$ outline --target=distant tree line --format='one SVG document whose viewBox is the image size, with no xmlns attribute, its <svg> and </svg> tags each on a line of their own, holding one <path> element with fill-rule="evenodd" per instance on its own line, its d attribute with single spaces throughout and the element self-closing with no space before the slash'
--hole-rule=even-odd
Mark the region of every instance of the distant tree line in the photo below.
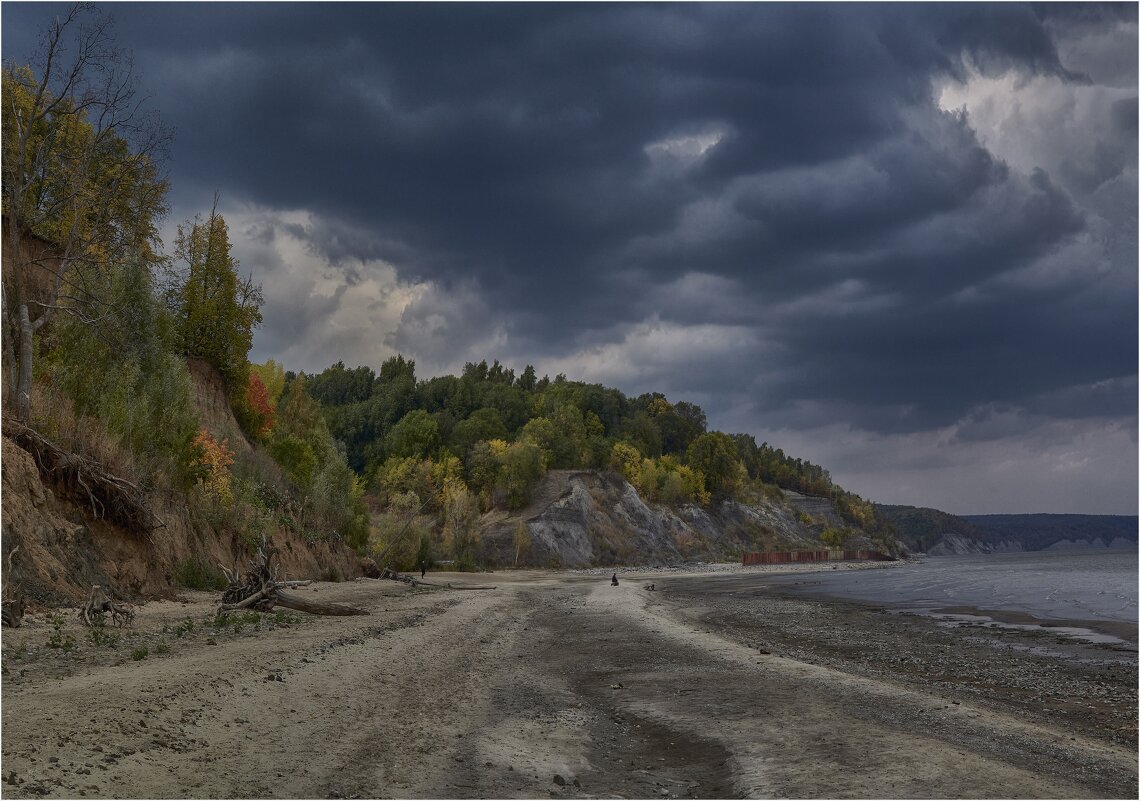
<svg viewBox="0 0 1140 801">
<path fill-rule="evenodd" d="M 787 490 L 833 499 L 847 527 L 832 534 L 840 542 L 855 533 L 878 535 L 890 533 L 871 504 L 835 485 L 825 469 L 755 440 L 753 436 L 709 431 L 705 413 L 696 403 L 669 401 L 661 392 L 631 398 L 616 389 L 557 376 L 539 378 L 530 364 L 519 374 L 496 361 L 465 364 L 462 374 L 416 379 L 414 361 L 397 354 L 384 362 L 377 373 L 367 366 L 350 368 L 340 361 L 314 376 L 285 372 L 283 381 L 290 391 L 303 392 L 319 405 L 331 435 L 344 446 L 346 461 L 376 495 L 381 510 L 420 508 L 438 516 L 449 532 L 471 532 L 477 514 L 497 506 L 515 510 L 527 506 L 538 481 L 550 469 L 614 469 L 649 500 L 669 505 L 718 503 L 728 499 L 746 500 Z M 281 369 L 270 363 L 255 370 Z M 458 540 L 474 545 L 471 535 Z"/>
</svg>

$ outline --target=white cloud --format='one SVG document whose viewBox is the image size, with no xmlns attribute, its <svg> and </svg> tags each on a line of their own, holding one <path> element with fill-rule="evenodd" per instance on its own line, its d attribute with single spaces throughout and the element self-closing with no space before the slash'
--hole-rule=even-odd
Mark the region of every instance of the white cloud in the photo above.
<svg viewBox="0 0 1140 801">
<path fill-rule="evenodd" d="M 679 383 L 694 386 L 693 374 L 737 368 L 742 357 L 752 360 L 765 350 L 758 331 L 748 326 L 706 323 L 691 325 L 663 320 L 657 315 L 615 333 L 611 341 L 545 361 L 544 365 L 553 373 L 564 373 L 569 377 L 621 387 L 643 387 L 642 391 L 658 390 L 667 392 Z"/>
<path fill-rule="evenodd" d="M 1102 184 L 1124 175 L 1135 199 L 1137 155 L 1134 136 L 1118 129 L 1114 104 L 1136 98 L 1136 85 L 1119 87 L 1068 82 L 1051 75 L 1024 76 L 1011 71 L 999 77 L 987 77 L 972 69 L 965 83 L 949 82 L 940 89 L 939 104 L 945 110 L 966 109 L 971 126 L 986 149 L 1025 175 L 1042 168 L 1074 194 L 1089 199 Z"/>
<path fill-rule="evenodd" d="M 724 128 L 715 128 L 704 132 L 687 135 L 674 135 L 646 144 L 643 149 L 654 167 L 668 171 L 688 168 L 698 162 L 726 136 Z"/>
<path fill-rule="evenodd" d="M 376 368 L 395 352 L 389 341 L 405 310 L 428 290 L 425 285 L 400 281 L 395 266 L 382 260 L 341 259 L 334 265 L 305 238 L 314 226 L 314 216 L 304 210 L 271 210 L 244 205 L 221 209 L 230 229 L 233 254 L 240 262 L 240 270 L 262 285 L 264 321 L 255 336 L 250 358 L 257 362 L 271 357 L 291 370 L 319 371 L 339 360 L 351 366 L 362 364 Z"/>
</svg>

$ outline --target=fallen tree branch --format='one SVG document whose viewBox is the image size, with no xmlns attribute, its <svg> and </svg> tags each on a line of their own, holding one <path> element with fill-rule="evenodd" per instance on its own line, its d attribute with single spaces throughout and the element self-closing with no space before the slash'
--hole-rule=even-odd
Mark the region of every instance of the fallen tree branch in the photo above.
<svg viewBox="0 0 1140 801">
<path fill-rule="evenodd" d="M 254 594 L 236 603 L 222 604 L 219 608 L 219 612 L 233 611 L 254 606 L 261 601 L 266 600 L 266 589 L 261 589 Z"/>
<path fill-rule="evenodd" d="M 368 611 L 359 608 L 341 604 L 315 601 L 307 598 L 278 590 L 274 596 L 274 602 L 279 606 L 316 615 L 337 616 L 368 615 Z"/>
<path fill-rule="evenodd" d="M 223 592 L 219 614 L 242 609 L 254 609 L 267 612 L 278 606 L 317 615 L 337 616 L 370 614 L 367 610 L 346 605 L 314 601 L 294 594 L 284 592 L 283 588 L 310 585 L 311 580 L 297 581 L 279 580 L 271 561 L 276 551 L 263 536 L 256 555 L 249 560 L 249 570 L 239 579 L 237 567 L 232 571 L 222 568 L 230 583 Z"/>
<path fill-rule="evenodd" d="M 429 582 L 420 579 L 416 579 L 409 575 L 404 575 L 388 568 L 384 568 L 381 574 L 381 578 L 397 581 L 408 584 L 414 587 L 424 586 L 431 587 L 445 587 L 449 589 L 460 590 L 492 590 L 497 589 L 497 586 L 455 585 L 448 583 L 442 585 Z"/>
<path fill-rule="evenodd" d="M 397 581 L 415 586 L 421 584 L 429 586 L 435 586 L 421 580 L 417 580 L 411 577 L 385 567 L 381 572 L 381 578 Z"/>
</svg>

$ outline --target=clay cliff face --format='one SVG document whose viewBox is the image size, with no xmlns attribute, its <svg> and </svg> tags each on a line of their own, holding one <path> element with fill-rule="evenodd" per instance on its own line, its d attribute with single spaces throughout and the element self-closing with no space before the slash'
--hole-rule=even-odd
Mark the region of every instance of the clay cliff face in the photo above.
<svg viewBox="0 0 1140 801">
<path fill-rule="evenodd" d="M 2 454 L 2 536 L 4 556 L 19 545 L 13 563 L 13 575 L 4 574 L 4 581 L 18 581 L 32 605 L 57 606 L 75 605 L 86 599 L 93 583 L 102 586 L 117 597 L 129 600 L 172 596 L 178 589 L 174 578 L 180 566 L 192 561 L 215 567 L 219 564 L 244 566 L 245 554 L 239 541 L 231 532 L 217 531 L 193 517 L 185 506 L 166 502 L 160 497 L 154 499 L 154 510 L 166 525 L 147 534 L 127 532 L 92 516 L 89 510 L 58 498 L 42 481 L 32 456 L 5 437 Z M 284 531 L 272 537 L 279 550 L 278 560 L 284 573 L 291 577 L 318 577 L 332 567 L 345 577 L 359 575 L 359 561 L 355 554 L 337 543 L 308 543 Z"/>
<path fill-rule="evenodd" d="M 610 471 L 551 471 L 540 484 L 530 505 L 517 513 L 491 512 L 481 520 L 481 561 L 492 566 L 512 566 L 522 566 L 553 567 L 583 567 L 599 565 L 661 565 L 686 561 L 736 561 L 743 552 L 787 547 L 820 548 L 818 533 L 832 522 L 821 506 L 810 524 L 804 521 L 805 510 L 798 510 L 795 498 L 749 506 L 728 500 L 712 510 L 690 505 L 674 509 L 646 504 L 631 485 Z M 517 549 L 516 532 L 521 523 L 529 538 L 529 549 Z M 823 505 L 831 516 L 835 513 L 826 499 L 806 499 L 808 505 Z"/>
<path fill-rule="evenodd" d="M 51 606 L 74 605 L 86 599 L 93 583 L 122 599 L 137 600 L 149 597 L 171 597 L 179 588 L 174 580 L 180 568 L 189 563 L 245 567 L 246 547 L 237 532 L 218 529 L 188 506 L 178 493 L 156 491 L 148 498 L 152 510 L 165 525 L 146 533 L 126 531 L 93 516 L 90 509 L 60 499 L 42 479 L 31 454 L 4 437 L 2 456 L 2 544 L 5 557 L 18 545 L 11 576 L 5 574 L 4 581 L 20 582 L 30 604 Z M 295 578 L 316 578 L 331 571 L 349 579 L 361 573 L 357 555 L 339 542 L 309 542 L 283 529 L 271 537 L 278 550 L 277 561 L 284 575 Z M 189 365 L 194 382 L 196 410 L 203 425 L 218 439 L 227 439 L 232 450 L 252 449 L 242 434 L 226 399 L 220 377 L 208 364 L 195 360 Z"/>
</svg>

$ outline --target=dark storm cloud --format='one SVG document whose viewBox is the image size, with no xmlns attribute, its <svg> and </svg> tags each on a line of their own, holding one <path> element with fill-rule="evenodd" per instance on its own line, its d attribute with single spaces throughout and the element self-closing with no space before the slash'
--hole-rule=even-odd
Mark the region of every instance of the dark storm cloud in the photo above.
<svg viewBox="0 0 1140 801">
<path fill-rule="evenodd" d="M 359 310 L 342 336 L 358 336 L 369 306 L 388 297 L 377 275 L 394 268 L 405 303 L 399 323 L 375 338 L 438 370 L 477 358 L 536 363 L 635 390 L 662 389 L 675 398 L 700 398 L 710 412 L 752 427 L 807 429 L 832 419 L 885 436 L 906 437 L 962 423 L 959 442 L 1006 438 L 1049 420 L 1130 420 L 1136 373 L 1136 6 L 1131 4 L 660 4 L 127 4 L 110 6 L 155 101 L 179 134 L 171 167 L 175 206 L 188 212 L 206 207 L 216 189 L 237 208 L 300 214 L 275 224 L 279 241 L 251 241 L 243 267 L 274 274 L 288 316 L 266 315 L 274 344 L 348 307 Z M 5 58 L 16 58 L 52 7 L 4 3 Z M 326 282 L 338 275 L 348 289 L 338 294 L 323 282 L 319 302 L 287 297 L 309 286 L 278 263 L 285 239 Z M 946 87 L 958 92 L 967 108 L 943 107 Z"/>
</svg>

